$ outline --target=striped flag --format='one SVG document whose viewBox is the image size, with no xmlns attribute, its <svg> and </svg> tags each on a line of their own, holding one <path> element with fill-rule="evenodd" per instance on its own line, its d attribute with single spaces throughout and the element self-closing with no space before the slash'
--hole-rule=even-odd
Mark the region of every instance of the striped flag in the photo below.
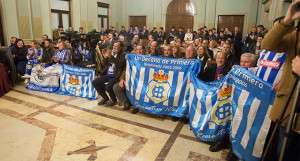
<svg viewBox="0 0 300 161">
<path fill-rule="evenodd" d="M 188 89 L 188 74 L 190 68 L 194 74 L 198 74 L 200 71 L 200 61 L 193 59 L 188 60 L 182 59 L 173 59 L 157 57 L 151 57 L 144 55 L 137 55 L 129 54 L 125 57 L 127 59 L 125 84 L 126 90 L 126 94 L 129 99 L 134 106 L 142 110 L 150 113 L 170 115 L 180 117 L 187 116 L 188 113 L 186 103 L 185 96 Z"/>
<path fill-rule="evenodd" d="M 226 134 L 230 134 L 230 138 L 234 153 L 242 160 L 260 160 L 270 124 L 269 113 L 274 100 L 274 91 L 271 90 L 272 86 L 271 84 L 262 80 L 241 67 L 236 66 L 233 70 L 228 73 L 223 79 L 215 82 L 205 83 L 203 82 L 193 75 L 191 75 L 191 81 L 190 88 L 188 92 L 190 112 L 190 125 L 192 128 L 194 133 L 200 140 L 209 141 L 220 139 Z"/>
<path fill-rule="evenodd" d="M 280 81 L 283 69 L 285 59 L 286 59 L 287 54 L 285 53 L 275 53 L 270 51 L 264 50 L 263 50 L 260 55 L 260 58 L 257 65 L 258 67 L 258 68 L 255 75 L 264 80 L 273 84 L 275 84 Z"/>
<path fill-rule="evenodd" d="M 56 94 L 67 95 L 80 97 L 87 98 L 92 100 L 96 100 L 97 98 L 96 92 L 94 87 L 92 85 L 92 81 L 94 80 L 95 74 L 95 69 L 89 69 L 72 66 L 64 64 L 62 73 L 60 81 L 60 87 Z"/>
</svg>

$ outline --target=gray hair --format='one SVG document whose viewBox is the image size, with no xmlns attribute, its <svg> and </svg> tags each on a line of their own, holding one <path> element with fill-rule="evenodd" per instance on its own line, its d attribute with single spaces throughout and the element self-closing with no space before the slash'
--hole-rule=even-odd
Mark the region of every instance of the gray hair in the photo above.
<svg viewBox="0 0 300 161">
<path fill-rule="evenodd" d="M 251 53 L 245 53 L 241 55 L 241 59 L 243 57 L 250 57 L 251 62 L 254 64 L 256 64 L 257 60 L 255 55 Z"/>
</svg>

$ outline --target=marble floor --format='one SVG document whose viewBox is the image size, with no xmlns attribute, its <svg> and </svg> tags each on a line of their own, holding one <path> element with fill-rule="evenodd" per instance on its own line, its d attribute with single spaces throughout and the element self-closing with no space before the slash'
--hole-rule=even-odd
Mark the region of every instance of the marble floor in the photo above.
<svg viewBox="0 0 300 161">
<path fill-rule="evenodd" d="M 22 82 L 4 96 L 0 98 L 0 161 L 32 161 L 36 160 L 43 161 L 51 160 L 56 161 L 84 161 L 105 160 L 109 161 L 120 160 L 149 161 L 163 161 L 221 161 L 225 159 L 229 149 L 213 153 L 208 150 L 210 144 L 199 141 L 190 130 L 188 124 L 184 124 L 180 122 L 172 122 L 171 117 L 167 116 L 154 115 L 144 112 L 140 112 L 134 115 L 129 111 L 123 111 L 121 106 L 108 107 L 104 106 L 98 106 L 96 101 L 91 101 L 81 98 L 27 90 Z"/>
</svg>

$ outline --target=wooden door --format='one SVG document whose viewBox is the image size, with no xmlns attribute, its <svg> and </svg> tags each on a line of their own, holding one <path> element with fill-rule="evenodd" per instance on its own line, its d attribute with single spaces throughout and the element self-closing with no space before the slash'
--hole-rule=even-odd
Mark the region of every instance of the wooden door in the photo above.
<svg viewBox="0 0 300 161">
<path fill-rule="evenodd" d="M 172 26 L 176 26 L 177 31 L 180 26 L 184 28 L 185 32 L 188 28 L 193 29 L 194 17 L 195 8 L 191 0 L 173 0 L 169 5 L 167 9 L 166 22 L 166 31 L 169 32 Z"/>
<path fill-rule="evenodd" d="M 244 23 L 244 15 L 219 15 L 218 18 L 218 31 L 220 31 L 222 27 L 223 28 L 225 29 L 227 26 L 231 32 L 234 32 L 234 27 L 239 27 L 239 31 L 243 33 Z"/>
<path fill-rule="evenodd" d="M 146 16 L 130 16 L 129 19 L 130 25 L 129 28 L 132 24 L 132 26 L 139 26 L 137 27 L 141 28 L 146 25 Z"/>
</svg>

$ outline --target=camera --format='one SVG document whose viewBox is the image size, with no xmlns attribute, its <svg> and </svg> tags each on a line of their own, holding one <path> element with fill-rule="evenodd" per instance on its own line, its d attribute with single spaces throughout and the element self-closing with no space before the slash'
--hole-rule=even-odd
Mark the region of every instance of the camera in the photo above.
<svg viewBox="0 0 300 161">
<path fill-rule="evenodd" d="M 300 2 L 298 2 L 295 6 L 295 10 L 298 11 L 300 11 Z"/>
</svg>

